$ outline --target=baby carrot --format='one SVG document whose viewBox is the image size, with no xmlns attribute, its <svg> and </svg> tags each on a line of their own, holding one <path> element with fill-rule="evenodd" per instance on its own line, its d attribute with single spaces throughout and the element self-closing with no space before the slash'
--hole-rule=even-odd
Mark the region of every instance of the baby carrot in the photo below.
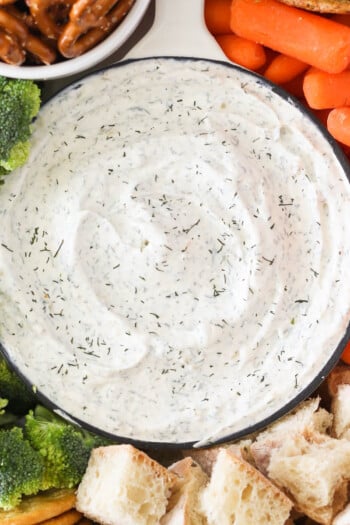
<svg viewBox="0 0 350 525">
<path fill-rule="evenodd" d="M 204 12 L 205 20 L 208 30 L 214 35 L 229 33 L 231 32 L 230 27 L 230 20 L 231 0 L 206 0 L 205 3 Z"/>
<path fill-rule="evenodd" d="M 299 75 L 308 69 L 309 65 L 293 57 L 287 56 L 289 55 L 279 54 L 272 61 L 266 69 L 264 73 L 265 78 L 277 84 L 283 84 L 291 81 Z"/>
<path fill-rule="evenodd" d="M 312 68 L 305 74 L 304 79 L 303 88 L 305 97 L 309 106 L 314 109 L 322 109 L 333 108 L 350 105 L 350 70 L 345 71 L 337 74 L 330 74 L 323 71 Z"/>
<path fill-rule="evenodd" d="M 332 20 L 347 26 L 350 27 L 350 14 L 340 13 L 338 14 L 333 14 L 331 18 Z"/>
<path fill-rule="evenodd" d="M 350 342 L 349 340 L 345 348 L 341 357 L 342 361 L 348 364 L 350 364 Z"/>
<path fill-rule="evenodd" d="M 232 34 L 228 34 L 224 35 L 218 35 L 216 38 L 219 44 L 228 58 L 232 61 L 244 67 L 255 71 L 261 68 L 266 63 L 266 55 L 263 46 L 252 41 Z"/>
<path fill-rule="evenodd" d="M 312 110 L 312 112 L 322 124 L 326 127 L 327 127 L 327 122 L 330 111 L 329 109 L 325 109 L 323 110 Z"/>
<path fill-rule="evenodd" d="M 303 78 L 304 78 L 303 74 L 300 74 L 289 82 L 281 84 L 281 87 L 294 96 L 299 99 L 304 99 L 303 84 Z"/>
<path fill-rule="evenodd" d="M 350 107 L 343 107 L 341 108 L 336 108 L 330 111 L 327 121 L 327 126 L 328 130 L 333 137 L 338 141 L 345 145 L 350 146 Z"/>
<path fill-rule="evenodd" d="M 332 73 L 338 73 L 346 69 L 350 62 L 350 28 L 319 15 L 296 8 L 282 3 L 277 0 L 232 0 L 231 11 L 231 30 L 238 35 L 272 48 L 281 53 L 294 57 L 301 61 Z"/>
</svg>

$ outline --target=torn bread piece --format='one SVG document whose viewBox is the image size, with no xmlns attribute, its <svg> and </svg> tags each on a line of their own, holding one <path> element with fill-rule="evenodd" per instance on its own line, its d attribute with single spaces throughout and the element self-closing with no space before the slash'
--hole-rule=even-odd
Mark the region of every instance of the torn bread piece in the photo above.
<svg viewBox="0 0 350 525">
<path fill-rule="evenodd" d="M 214 465 L 210 482 L 200 495 L 200 503 L 202 511 L 206 517 L 209 525 L 267 525 L 284 525 L 288 518 L 293 505 L 290 499 L 280 490 L 256 469 L 244 460 L 238 457 L 231 451 L 227 449 L 221 449 L 218 454 L 217 459 Z"/>
<path fill-rule="evenodd" d="M 209 476 L 211 475 L 213 467 L 217 458 L 219 451 L 223 448 L 230 450 L 236 455 L 241 458 L 251 463 L 252 461 L 250 450 L 250 446 L 252 442 L 249 438 L 235 443 L 210 447 L 208 448 L 186 450 L 182 452 L 185 457 L 190 457 L 199 464 L 204 472 Z"/>
<path fill-rule="evenodd" d="M 189 457 L 198 463 L 207 476 L 211 475 L 213 467 L 217 458 L 218 452 L 224 447 L 220 446 L 218 447 L 214 447 L 199 449 L 187 450 L 183 451 L 185 458 Z"/>
<path fill-rule="evenodd" d="M 331 372 L 327 378 L 327 383 L 328 391 L 331 397 L 332 397 L 337 393 L 338 385 L 343 384 L 350 384 L 350 366 L 342 365 L 342 364 L 336 366 Z"/>
<path fill-rule="evenodd" d="M 350 523 L 350 503 L 349 503 L 342 512 L 339 513 L 334 519 L 332 523 L 332 525 L 349 525 Z"/>
<path fill-rule="evenodd" d="M 83 517 L 81 513 L 73 509 L 50 519 L 39 523 L 41 524 L 39 525 L 74 525 L 80 523 L 80 521 Z"/>
<path fill-rule="evenodd" d="M 270 459 L 268 470 L 268 476 L 291 497 L 295 504 L 295 509 L 321 524 L 330 525 L 334 516 L 343 509 L 347 501 L 347 488 L 350 477 L 350 442 L 333 438 L 319 433 L 311 436 L 297 434 L 286 437 L 284 444 L 273 452 Z"/>
<path fill-rule="evenodd" d="M 169 470 L 178 476 L 179 480 L 169 500 L 168 509 L 166 514 L 161 520 L 161 525 L 205 525 L 206 521 L 199 509 L 198 495 L 201 490 L 208 483 L 208 477 L 197 463 L 191 457 L 187 457 L 170 466 Z"/>
<path fill-rule="evenodd" d="M 325 434 L 332 423 L 332 415 L 324 409 L 319 407 L 320 403 L 320 397 L 312 397 L 299 404 L 296 408 L 286 415 L 269 426 L 267 430 L 259 433 L 258 438 L 260 439 L 264 437 L 264 435 L 279 434 L 282 432 L 291 433 L 289 432 L 298 433 L 306 431 L 316 431 Z"/>
<path fill-rule="evenodd" d="M 334 418 L 333 417 L 332 435 L 338 438 L 342 438 L 346 439 L 350 441 L 350 384 L 338 384 L 337 390 L 332 399 L 331 408 Z"/>
<path fill-rule="evenodd" d="M 8 511 L 0 511 L 0 523 L 3 525 L 33 525 L 44 521 L 61 514 L 71 509 L 75 506 L 76 499 L 75 494 L 75 489 L 53 489 L 34 496 L 24 497 L 19 506 L 12 510 Z"/>
<path fill-rule="evenodd" d="M 258 435 L 255 441 L 250 448 L 250 453 L 253 459 L 253 463 L 263 474 L 267 475 L 270 461 L 271 455 L 275 450 L 282 446 L 286 439 L 293 435 L 300 435 L 305 433 L 312 434 L 325 434 L 332 424 L 333 416 L 325 409 L 319 407 L 320 397 L 308 399 L 302 403 L 294 410 L 270 426 Z"/>
<path fill-rule="evenodd" d="M 159 524 L 160 518 L 165 514 L 169 497 L 178 480 L 178 476 L 163 467 L 144 453 L 129 445 L 113 445 L 97 448 L 92 451 L 86 471 L 78 488 L 76 508 L 89 518 L 105 525 L 154 525 Z"/>
</svg>

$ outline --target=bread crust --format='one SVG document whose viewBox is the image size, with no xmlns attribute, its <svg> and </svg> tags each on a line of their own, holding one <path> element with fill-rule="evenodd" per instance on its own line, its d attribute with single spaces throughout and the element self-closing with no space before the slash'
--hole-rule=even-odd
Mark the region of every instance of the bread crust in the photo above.
<svg viewBox="0 0 350 525">
<path fill-rule="evenodd" d="M 77 495 L 76 508 L 86 516 L 102 525 L 156 525 L 165 513 L 169 497 L 178 480 L 178 476 L 158 463 L 143 452 L 130 445 L 111 445 L 97 448 L 92 451 L 86 471 L 78 488 Z"/>
<path fill-rule="evenodd" d="M 281 507 L 286 507 L 290 511 L 293 506 L 291 499 L 270 480 L 265 476 L 258 470 L 244 460 L 236 456 L 230 449 L 226 451 L 231 461 L 236 463 L 238 467 L 241 471 L 245 471 L 251 479 L 252 483 L 256 483 L 262 486 L 265 486 L 270 493 L 272 499 L 279 501 Z"/>
<path fill-rule="evenodd" d="M 333 517 L 343 509 L 347 501 L 347 488 L 350 477 L 348 473 L 350 465 L 350 450 L 349 443 L 345 440 L 334 439 L 327 435 L 316 433 L 311 434 L 305 433 L 305 435 L 298 435 L 290 436 L 280 448 L 272 455 L 267 475 L 282 489 L 289 495 L 294 502 L 296 510 L 323 525 L 331 525 Z"/>
<path fill-rule="evenodd" d="M 330 374 L 327 379 L 327 385 L 329 394 L 332 398 L 336 395 L 339 384 L 350 384 L 350 367 L 345 365 L 339 365 L 334 368 Z"/>
<path fill-rule="evenodd" d="M 161 525 L 205 525 L 205 520 L 199 509 L 199 494 L 208 481 L 208 477 L 197 463 L 190 457 L 187 457 L 170 466 L 169 470 L 179 476 L 179 480 L 173 490 L 168 503 L 167 513 L 161 519 Z"/>
<path fill-rule="evenodd" d="M 202 492 L 200 496 L 201 509 L 210 525 L 216 525 L 238 523 L 247 523 L 282 525 L 288 518 L 293 505 L 292 501 L 272 482 L 246 461 L 227 448 L 222 448 L 219 452 L 213 468 L 212 475 L 208 485 Z M 236 517 L 233 521 L 232 516 Z"/>
</svg>

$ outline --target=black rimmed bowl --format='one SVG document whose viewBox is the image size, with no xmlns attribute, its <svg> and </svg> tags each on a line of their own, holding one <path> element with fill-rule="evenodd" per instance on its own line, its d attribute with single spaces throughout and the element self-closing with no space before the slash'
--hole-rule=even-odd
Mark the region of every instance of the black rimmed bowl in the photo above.
<svg viewBox="0 0 350 525">
<path fill-rule="evenodd" d="M 350 197 L 348 163 L 335 142 L 295 100 L 258 76 L 221 60 L 169 57 L 131 59 L 82 79 L 61 92 L 44 106 L 35 124 L 32 154 L 26 167 L 10 176 L 0 194 L 3 219 L 1 262 L 1 338 L 5 356 L 25 381 L 36 387 L 38 398 L 59 413 L 96 432 L 146 448 L 197 446 L 238 439 L 273 422 L 313 392 L 336 363 L 349 337 L 350 269 L 350 239 L 347 215 Z"/>
</svg>

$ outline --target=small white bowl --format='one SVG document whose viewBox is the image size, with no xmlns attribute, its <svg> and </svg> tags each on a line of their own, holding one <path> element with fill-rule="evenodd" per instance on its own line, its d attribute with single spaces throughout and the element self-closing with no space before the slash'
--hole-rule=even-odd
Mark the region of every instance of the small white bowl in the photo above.
<svg viewBox="0 0 350 525">
<path fill-rule="evenodd" d="M 135 30 L 141 21 L 151 1 L 152 0 L 136 0 L 130 11 L 116 29 L 105 39 L 98 44 L 93 48 L 77 58 L 67 59 L 61 62 L 50 65 L 28 66 L 13 66 L 0 62 L 0 75 L 12 78 L 17 78 L 37 80 L 45 80 L 63 78 L 89 69 L 107 58 L 119 49 L 122 45 Z"/>
</svg>

